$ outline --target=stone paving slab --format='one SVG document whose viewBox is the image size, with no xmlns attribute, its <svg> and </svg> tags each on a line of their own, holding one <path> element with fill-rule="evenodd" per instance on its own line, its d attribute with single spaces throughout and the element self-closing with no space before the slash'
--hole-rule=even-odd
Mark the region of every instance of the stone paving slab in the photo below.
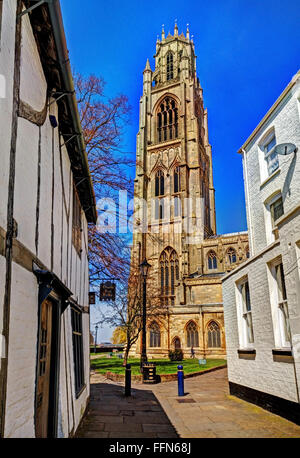
<svg viewBox="0 0 300 458">
<path fill-rule="evenodd" d="M 125 398 L 123 383 L 110 381 L 100 374 L 91 375 L 91 399 L 89 411 L 77 433 L 77 437 L 94 438 L 174 438 L 178 437 L 185 438 L 300 438 L 300 427 L 291 422 L 251 404 L 229 395 L 226 368 L 220 370 L 185 380 L 185 399 L 195 401 L 191 403 L 178 403 L 177 382 L 167 382 L 155 385 L 149 385 L 133 384 L 131 397 Z"/>
</svg>

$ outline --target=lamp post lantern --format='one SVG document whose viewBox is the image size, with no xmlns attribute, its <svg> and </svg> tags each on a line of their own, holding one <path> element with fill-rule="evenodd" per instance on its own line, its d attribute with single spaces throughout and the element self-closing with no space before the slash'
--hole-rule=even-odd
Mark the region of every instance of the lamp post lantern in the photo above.
<svg viewBox="0 0 300 458">
<path fill-rule="evenodd" d="M 143 364 L 147 362 L 146 345 L 146 312 L 147 314 L 146 307 L 146 282 L 149 269 L 151 266 L 147 261 L 145 258 L 144 260 L 140 265 L 140 270 L 143 280 L 143 299 L 142 320 L 142 342 L 141 363 L 141 371 L 143 371 Z"/>
</svg>

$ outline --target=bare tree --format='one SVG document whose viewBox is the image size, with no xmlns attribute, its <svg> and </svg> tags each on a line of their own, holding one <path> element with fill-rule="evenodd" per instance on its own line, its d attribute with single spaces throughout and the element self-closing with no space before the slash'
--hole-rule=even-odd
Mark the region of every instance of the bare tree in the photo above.
<svg viewBox="0 0 300 458">
<path fill-rule="evenodd" d="M 130 107 L 126 96 L 120 95 L 113 98 L 106 98 L 104 91 L 105 83 L 103 79 L 92 75 L 85 77 L 75 72 L 75 83 L 79 112 L 83 131 L 90 170 L 95 190 L 96 200 L 106 197 L 117 198 L 118 190 L 127 190 L 131 195 L 133 187 L 128 168 L 134 166 L 134 158 L 121 150 L 124 129 L 129 122 Z M 92 284 L 97 284 L 99 278 L 106 275 L 124 278 L 128 275 L 128 259 L 127 240 L 118 234 L 104 233 L 99 233 L 94 226 L 89 226 L 90 277 Z"/>
<path fill-rule="evenodd" d="M 126 343 L 124 353 L 124 358 L 123 365 L 127 364 L 129 353 L 133 346 L 137 343 L 142 327 L 142 311 L 143 307 L 142 300 L 142 289 L 141 278 L 138 267 L 131 266 L 130 274 L 128 284 L 128 289 L 125 283 L 116 298 L 116 302 L 107 302 L 105 312 L 99 311 L 101 315 L 100 323 L 107 324 L 112 327 L 121 327 L 126 333 Z M 160 295 L 153 276 L 150 275 L 147 284 L 147 302 L 146 306 L 147 312 L 147 320 L 149 325 L 153 317 L 162 326 L 166 326 L 167 322 L 166 318 L 168 313 L 168 307 L 161 304 Z"/>
</svg>

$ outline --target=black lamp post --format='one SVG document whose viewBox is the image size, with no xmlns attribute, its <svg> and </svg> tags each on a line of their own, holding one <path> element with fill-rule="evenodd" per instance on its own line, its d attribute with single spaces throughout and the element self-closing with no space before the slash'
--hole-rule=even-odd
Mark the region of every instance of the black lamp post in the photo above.
<svg viewBox="0 0 300 458">
<path fill-rule="evenodd" d="M 96 353 L 97 341 L 97 337 L 98 325 L 96 325 L 95 328 L 95 355 Z"/>
<path fill-rule="evenodd" d="M 147 261 L 145 258 L 144 260 L 140 265 L 140 271 L 143 278 L 143 303 L 142 324 L 142 343 L 141 364 L 141 370 L 142 372 L 143 364 L 148 361 L 147 360 L 146 347 L 146 281 L 149 269 L 151 266 Z"/>
</svg>

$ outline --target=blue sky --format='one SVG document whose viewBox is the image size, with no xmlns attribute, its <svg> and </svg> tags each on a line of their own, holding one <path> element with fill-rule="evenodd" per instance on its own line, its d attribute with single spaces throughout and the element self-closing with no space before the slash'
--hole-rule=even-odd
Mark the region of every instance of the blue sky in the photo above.
<svg viewBox="0 0 300 458">
<path fill-rule="evenodd" d="M 161 25 L 165 23 L 165 31 L 173 33 L 175 18 L 178 22 L 179 32 L 186 31 L 186 24 L 190 23 L 190 32 L 194 37 L 197 60 L 197 72 L 204 91 L 204 103 L 208 110 L 209 136 L 213 154 L 214 183 L 216 192 L 217 233 L 226 233 L 247 229 L 246 224 L 242 163 L 237 151 L 300 67 L 300 7 L 299 0 L 241 0 L 179 1 L 165 2 L 154 0 L 149 2 L 133 0 L 111 0 L 106 2 L 97 0 L 61 0 L 65 29 L 72 67 L 83 74 L 93 73 L 103 77 L 106 82 L 106 96 L 112 96 L 122 93 L 128 96 L 132 108 L 131 123 L 126 130 L 124 138 L 124 149 L 134 156 L 138 119 L 139 98 L 142 92 L 142 73 L 148 57 L 153 70 L 156 37 L 161 31 Z"/>
</svg>

